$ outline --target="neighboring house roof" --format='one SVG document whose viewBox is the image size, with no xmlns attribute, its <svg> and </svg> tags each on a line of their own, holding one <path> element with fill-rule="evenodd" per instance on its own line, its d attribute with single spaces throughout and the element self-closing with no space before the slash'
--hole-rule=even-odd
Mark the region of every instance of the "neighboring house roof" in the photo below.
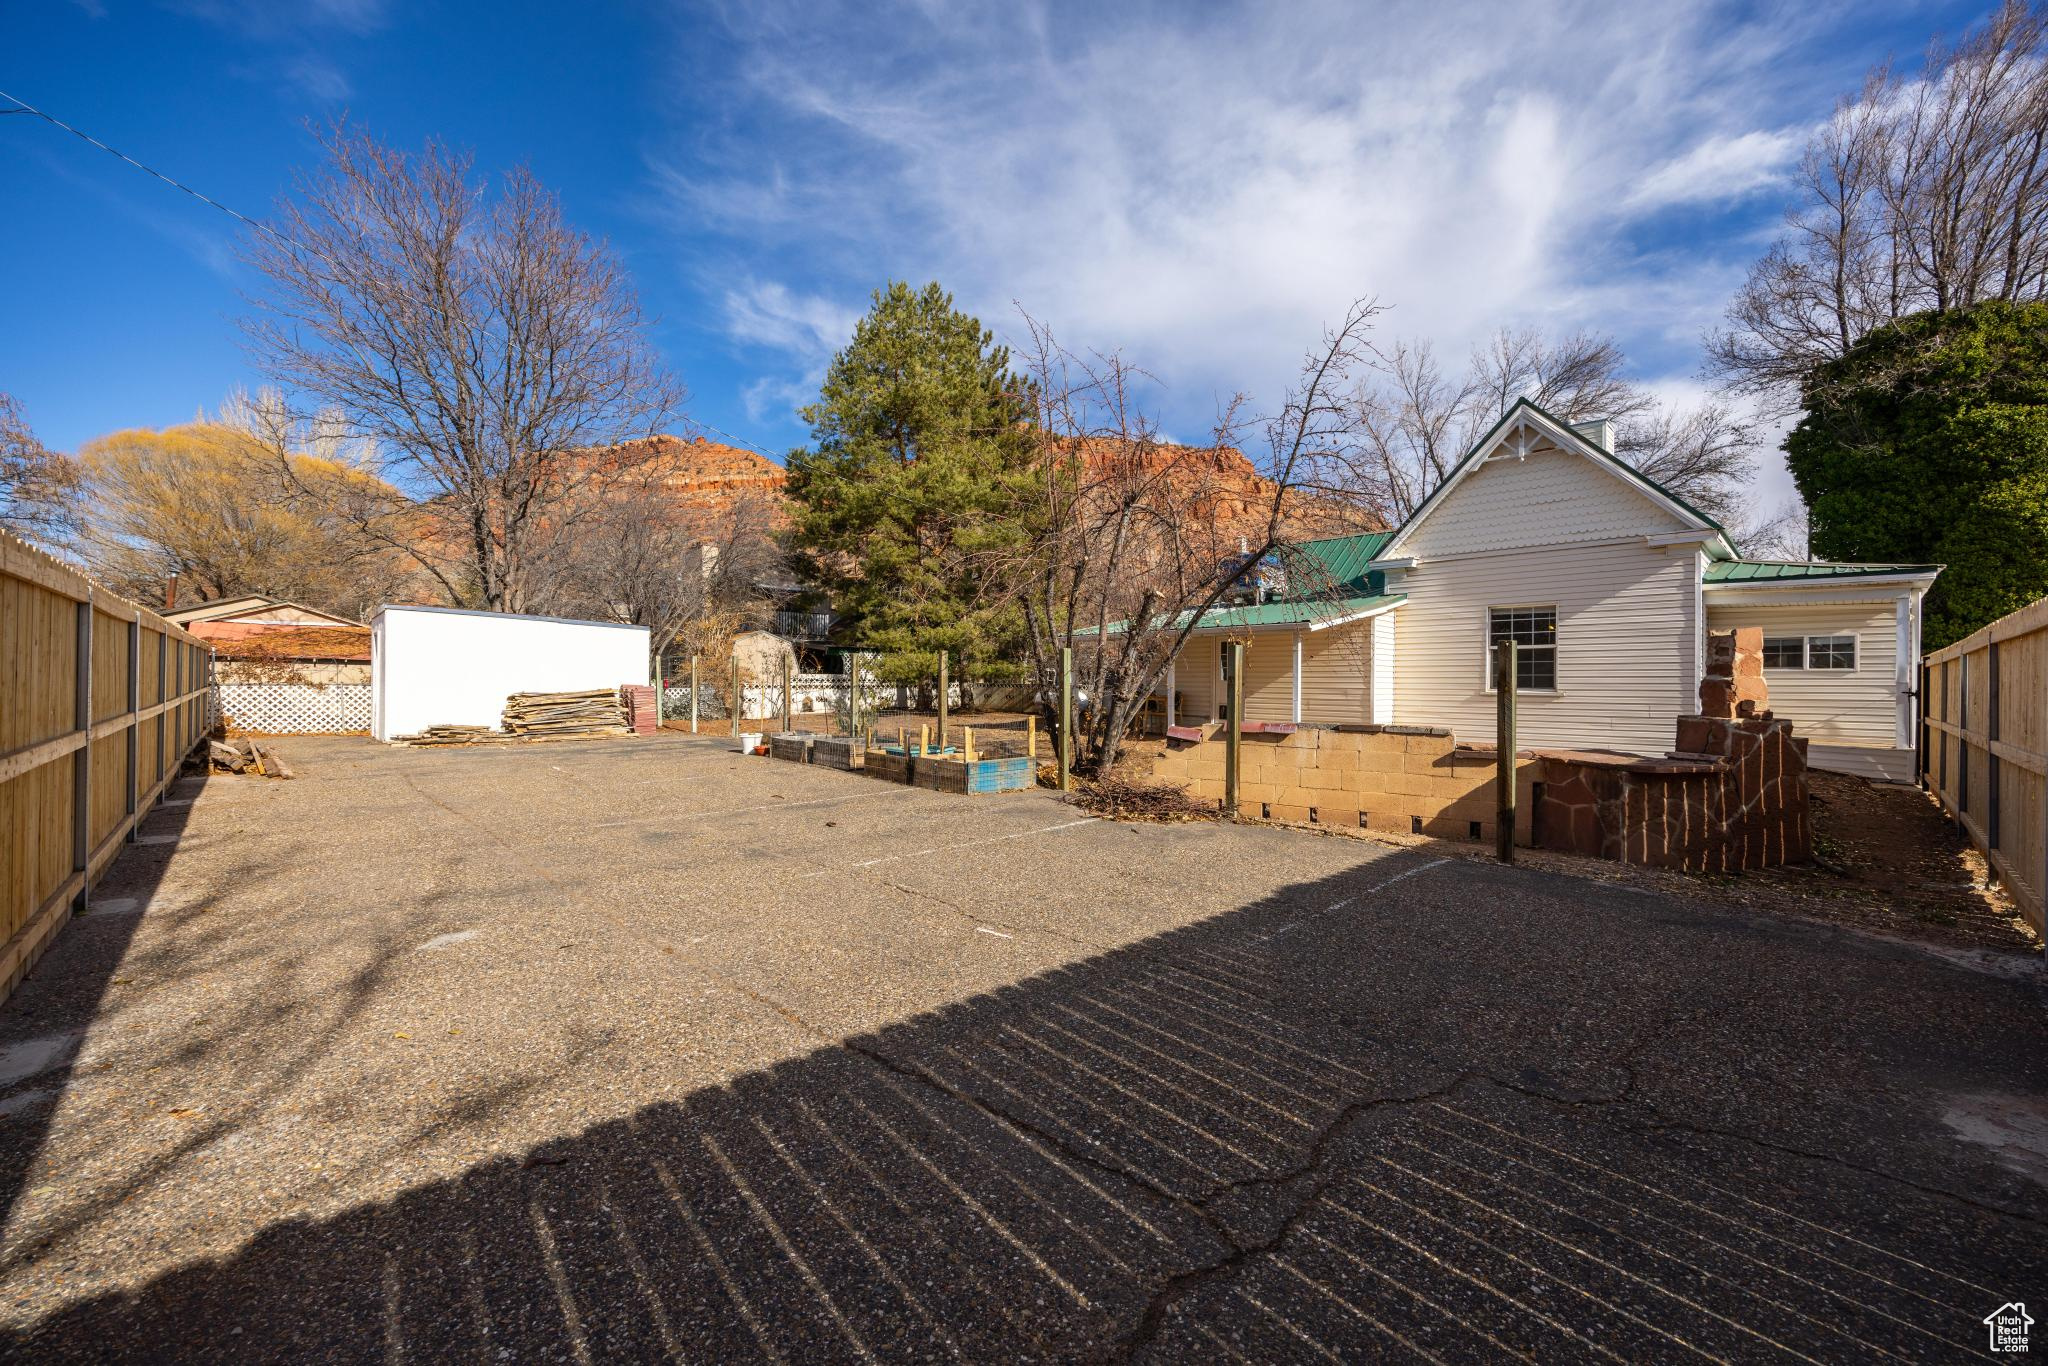
<svg viewBox="0 0 2048 1366">
<path fill-rule="evenodd" d="M 1581 431 L 1527 399 L 1519 397 L 1375 553 L 1389 558 L 1462 480 L 1484 463 L 1486 456 L 1520 425 L 1532 426 L 1557 448 L 1583 456 L 1634 487 L 1701 532 L 1712 533 L 1708 551 L 1720 550 L 1719 558 L 1733 559 L 1738 551 L 1720 524 L 1650 477 L 1589 440 Z"/>
<path fill-rule="evenodd" d="M 181 623 L 198 620 L 206 620 L 225 615 L 230 615 L 247 608 L 264 605 L 273 600 L 260 595 L 241 595 L 232 597 L 203 601 L 166 611 L 162 614 L 166 620 Z"/>
<path fill-rule="evenodd" d="M 260 595 L 245 595 L 196 604 L 164 614 L 166 619 L 188 627 L 198 623 L 222 623 L 243 617 L 256 617 L 254 624 L 270 628 L 293 627 L 322 623 L 344 626 L 361 627 L 364 623 L 288 600 Z M 269 622 L 260 621 L 262 614 L 278 612 L 282 609 L 300 616 Z M 302 619 L 308 617 L 316 620 L 311 622 Z"/>
<path fill-rule="evenodd" d="M 1711 562 L 1704 572 L 1704 582 L 1708 584 L 1773 582 L 1863 578 L 1877 576 L 1922 577 L 1931 579 L 1941 571 L 1942 565 L 1932 564 L 1842 563 L 1788 561 L 1731 560 Z"/>
<path fill-rule="evenodd" d="M 369 662 L 372 656 L 370 628 L 357 626 L 307 626 L 253 629 L 235 637 L 220 639 L 216 647 L 216 655 L 223 659 L 286 661 L 320 661 Z"/>
</svg>

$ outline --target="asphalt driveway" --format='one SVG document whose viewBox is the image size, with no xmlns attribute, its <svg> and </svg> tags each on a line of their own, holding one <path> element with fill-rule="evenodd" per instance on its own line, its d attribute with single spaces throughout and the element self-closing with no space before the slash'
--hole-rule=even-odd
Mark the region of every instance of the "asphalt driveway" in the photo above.
<svg viewBox="0 0 2048 1366">
<path fill-rule="evenodd" d="M 890 1359 L 1947 1359 L 1984 1348 L 1983 1317 L 2010 1299 L 2048 1304 L 2048 1015 L 2038 974 L 1995 956 L 1974 966 L 1856 933 L 1562 876 L 1276 829 L 1105 824 L 1039 793 L 969 800 L 752 758 L 671 734 L 648 740 L 430 751 L 337 740 L 288 744 L 299 781 L 194 780 L 189 805 L 165 809 L 0 1017 L 0 1352 L 22 1359 L 367 1360 Z"/>
</svg>

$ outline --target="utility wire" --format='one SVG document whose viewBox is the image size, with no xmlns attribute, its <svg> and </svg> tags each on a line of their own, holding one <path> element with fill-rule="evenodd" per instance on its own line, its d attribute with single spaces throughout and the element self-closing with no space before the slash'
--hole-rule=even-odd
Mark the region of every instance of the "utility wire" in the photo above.
<svg viewBox="0 0 2048 1366">
<path fill-rule="evenodd" d="M 124 153 L 86 132 L 1 89 L 0 97 L 12 102 L 17 108 L 0 111 L 0 115 L 29 114 L 73 135 L 161 182 L 190 196 L 286 246 L 305 250 L 299 243 L 263 223 Z M 700 420 L 694 420 L 696 424 L 769 459 L 773 459 L 766 450 L 749 441 Z M 429 301 L 428 307 L 438 307 Z"/>
</svg>

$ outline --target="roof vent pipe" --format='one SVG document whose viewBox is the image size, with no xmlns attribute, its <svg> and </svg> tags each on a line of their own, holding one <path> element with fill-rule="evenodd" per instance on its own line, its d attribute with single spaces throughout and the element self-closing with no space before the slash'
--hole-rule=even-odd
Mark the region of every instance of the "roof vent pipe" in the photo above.
<svg viewBox="0 0 2048 1366">
<path fill-rule="evenodd" d="M 1615 424 L 1611 418 L 1600 418 L 1584 422 L 1571 424 L 1571 429 L 1578 435 L 1608 455 L 1615 454 Z"/>
</svg>

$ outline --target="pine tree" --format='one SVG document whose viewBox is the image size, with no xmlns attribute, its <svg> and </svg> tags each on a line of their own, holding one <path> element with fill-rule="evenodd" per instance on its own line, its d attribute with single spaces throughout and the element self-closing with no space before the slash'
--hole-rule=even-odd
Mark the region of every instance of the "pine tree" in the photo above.
<svg viewBox="0 0 2048 1366">
<path fill-rule="evenodd" d="M 802 410 L 812 429 L 813 447 L 792 453 L 788 463 L 797 556 L 806 577 L 824 591 L 858 643 L 887 652 L 884 673 L 905 681 L 931 678 L 938 649 L 986 670 L 1015 637 L 1015 609 L 990 580 L 990 566 L 1019 533 L 1004 511 L 1015 506 L 1019 481 L 1030 478 L 1029 389 L 1011 370 L 1008 350 L 934 282 L 919 290 L 894 281 L 874 295 L 872 307 L 827 372 L 818 402 Z"/>
</svg>

